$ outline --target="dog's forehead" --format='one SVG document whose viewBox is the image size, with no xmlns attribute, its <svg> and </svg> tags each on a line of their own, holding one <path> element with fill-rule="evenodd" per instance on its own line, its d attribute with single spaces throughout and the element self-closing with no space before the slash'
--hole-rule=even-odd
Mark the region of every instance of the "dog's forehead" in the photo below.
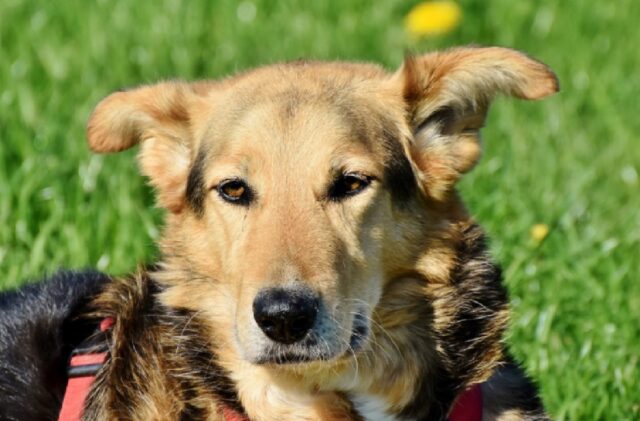
<svg viewBox="0 0 640 421">
<path fill-rule="evenodd" d="M 251 90 L 256 89 L 269 94 L 271 89 L 278 90 L 283 86 L 303 86 L 308 89 L 315 87 L 325 90 L 335 87 L 340 89 L 349 86 L 354 87 L 358 85 L 377 84 L 382 80 L 387 79 L 389 75 L 380 67 L 375 65 L 366 63 L 297 61 L 288 63 L 260 67 L 234 76 L 226 80 L 227 86 L 233 89 L 247 88 Z"/>
<path fill-rule="evenodd" d="M 376 67 L 363 66 L 364 71 L 354 71 L 350 65 L 315 65 L 295 64 L 268 67 L 231 79 L 215 97 L 205 119 L 205 129 L 201 132 L 199 143 L 217 155 L 235 148 L 267 149 L 274 152 L 280 150 L 274 145 L 285 145 L 296 150 L 311 148 L 317 150 L 357 143 L 372 153 L 384 153 L 380 137 L 391 131 L 396 122 L 389 119 L 379 71 Z"/>
<path fill-rule="evenodd" d="M 327 176 L 331 170 L 376 170 L 393 192 L 403 199 L 409 198 L 415 184 L 413 173 L 403 145 L 406 134 L 405 107 L 401 104 L 402 93 L 389 84 L 389 75 L 376 66 L 345 63 L 316 63 L 266 67 L 226 81 L 223 88 L 211 100 L 197 136 L 197 146 L 194 151 L 202 160 L 204 172 L 214 171 L 224 160 L 244 172 L 264 170 L 266 164 L 277 172 L 292 171 Z"/>
</svg>

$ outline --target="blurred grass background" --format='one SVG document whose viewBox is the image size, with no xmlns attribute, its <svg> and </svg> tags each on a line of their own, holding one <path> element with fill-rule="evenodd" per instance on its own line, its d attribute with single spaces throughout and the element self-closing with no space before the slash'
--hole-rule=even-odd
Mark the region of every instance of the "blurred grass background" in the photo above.
<svg viewBox="0 0 640 421">
<path fill-rule="evenodd" d="M 138 262 L 153 260 L 161 215 L 153 206 L 152 194 L 136 170 L 133 151 L 111 156 L 92 156 L 85 147 L 84 127 L 88 114 L 99 99 L 116 89 L 171 78 L 214 78 L 257 65 L 298 58 L 365 60 L 396 68 L 407 51 L 419 52 L 461 44 L 501 45 L 521 49 L 549 64 L 560 76 L 562 93 L 538 104 L 501 99 L 494 105 L 484 133 L 485 153 L 483 162 L 460 186 L 471 210 L 488 230 L 497 260 L 504 266 L 514 311 L 508 343 L 541 385 L 544 400 L 556 420 L 640 420 L 640 180 L 640 106 L 639 0 L 589 2 L 580 0 L 460 0 L 463 16 L 460 27 L 438 38 L 416 40 L 404 34 L 403 18 L 416 2 L 407 0 L 365 1 L 194 1 L 165 0 L 142 2 L 107 0 L 88 1 L 2 0 L 0 6 L 0 288 L 9 288 L 61 267 L 96 267 L 114 274 L 133 270 Z M 529 234 L 534 224 L 546 224 L 550 233 L 540 242 Z"/>
</svg>

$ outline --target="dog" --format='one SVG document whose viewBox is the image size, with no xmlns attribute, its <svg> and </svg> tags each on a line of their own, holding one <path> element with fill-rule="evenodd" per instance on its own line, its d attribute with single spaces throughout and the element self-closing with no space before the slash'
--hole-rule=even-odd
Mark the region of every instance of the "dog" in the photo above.
<svg viewBox="0 0 640 421">
<path fill-rule="evenodd" d="M 85 317 L 114 320 L 107 336 L 109 356 L 95 380 L 85 404 L 84 419 L 172 420 L 176 419 L 325 420 L 445 420 L 466 390 L 481 390 L 483 420 L 548 420 L 534 384 L 508 353 L 502 340 L 508 319 L 508 299 L 498 266 L 491 261 L 482 229 L 473 221 L 456 190 L 456 182 L 477 163 L 481 152 L 479 133 L 493 98 L 500 93 L 523 99 L 539 99 L 559 91 L 557 78 L 547 66 L 511 49 L 470 47 L 410 57 L 392 74 L 373 64 L 300 61 L 259 68 L 217 82 L 165 82 L 111 94 L 97 105 L 89 120 L 87 131 L 90 148 L 99 153 L 119 152 L 140 143 L 139 167 L 156 191 L 157 202 L 167 213 L 160 243 L 161 258 L 156 269 L 104 283 L 99 293 L 88 296 L 91 306 Z"/>
</svg>

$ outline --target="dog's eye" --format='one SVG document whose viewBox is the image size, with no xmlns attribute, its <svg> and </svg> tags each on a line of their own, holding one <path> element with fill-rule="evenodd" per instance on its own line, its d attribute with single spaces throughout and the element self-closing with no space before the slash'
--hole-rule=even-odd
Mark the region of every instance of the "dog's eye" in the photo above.
<svg viewBox="0 0 640 421">
<path fill-rule="evenodd" d="M 359 194 L 371 184 L 371 178 L 360 174 L 351 173 L 341 175 L 337 180 L 336 179 L 330 189 L 329 194 L 330 199 L 335 200 L 339 200 Z"/>
<path fill-rule="evenodd" d="M 218 195 L 226 201 L 231 203 L 245 205 L 249 203 L 251 199 L 251 191 L 248 185 L 244 181 L 236 179 L 224 181 L 217 186 Z"/>
</svg>

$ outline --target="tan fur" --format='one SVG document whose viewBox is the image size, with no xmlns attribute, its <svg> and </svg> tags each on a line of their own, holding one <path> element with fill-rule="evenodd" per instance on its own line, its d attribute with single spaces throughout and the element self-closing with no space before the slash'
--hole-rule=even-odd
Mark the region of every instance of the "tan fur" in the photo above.
<svg viewBox="0 0 640 421">
<path fill-rule="evenodd" d="M 163 258 L 153 278 L 165 288 L 159 296 L 163 305 L 195 312 L 215 340 L 214 355 L 236 385 L 242 405 L 252 420 L 341 420 L 355 416 L 345 396 L 377 396 L 392 414 L 405 414 L 418 398 L 426 401 L 428 414 L 447 413 L 449 403 L 438 402 L 443 393 L 452 399 L 466 386 L 489 379 L 504 355 L 500 339 L 507 320 L 507 309 L 499 301 L 485 314 L 468 294 L 483 294 L 484 283 L 464 283 L 476 276 L 495 277 L 482 249 L 476 250 L 482 239 L 453 188 L 458 178 L 473 167 L 481 154 L 478 136 L 492 98 L 499 93 L 535 100 L 557 92 L 557 80 L 547 67 L 515 51 L 499 48 L 465 48 L 410 58 L 392 75 L 374 65 L 335 63 L 292 63 L 263 68 L 216 83 L 169 82 L 113 94 L 98 105 L 88 124 L 89 145 L 97 152 L 115 152 L 141 142 L 140 167 L 157 191 L 159 204 L 169 210 L 161 245 Z M 300 281 L 322 295 L 330 320 L 340 330 L 327 339 L 327 347 L 336 350 L 330 360 L 291 365 L 251 364 L 266 345 L 252 317 L 252 303 L 259 289 L 287 284 Z M 449 336 L 465 308 L 490 320 L 484 327 L 467 369 L 457 373 Z M 371 186 L 355 196 L 336 203 L 326 197 L 334 176 L 344 172 L 364 173 L 373 179 Z M 247 207 L 223 202 L 215 188 L 229 176 L 246 180 L 255 192 L 255 200 Z M 164 406 L 171 391 L 163 383 L 149 386 L 148 406 L 139 407 L 140 419 L 159 419 L 175 410 Z M 347 350 L 355 311 L 366 311 L 372 333 L 363 350 L 351 356 Z M 451 390 L 441 391 L 434 380 L 445 373 L 456 381 Z"/>
</svg>

